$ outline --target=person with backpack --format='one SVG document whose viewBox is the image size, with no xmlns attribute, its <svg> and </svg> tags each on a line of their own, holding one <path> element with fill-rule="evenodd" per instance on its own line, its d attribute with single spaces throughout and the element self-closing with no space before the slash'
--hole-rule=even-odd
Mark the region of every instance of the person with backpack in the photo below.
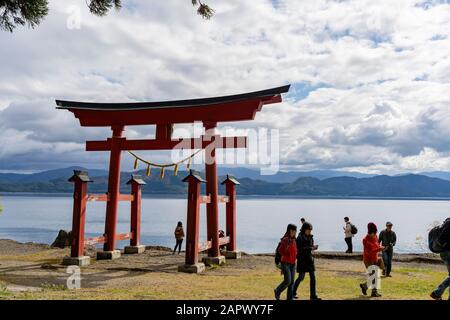
<svg viewBox="0 0 450 320">
<path fill-rule="evenodd" d="M 386 269 L 382 272 L 387 277 L 391 277 L 390 273 L 392 268 L 393 248 L 395 245 L 397 240 L 396 233 L 392 229 L 393 224 L 390 222 L 386 222 L 386 229 L 381 231 L 379 235 L 379 239 L 378 240 L 381 245 L 385 247 L 385 250 L 382 251 L 382 258 Z"/>
<path fill-rule="evenodd" d="M 348 217 L 346 217 L 344 218 L 345 224 L 344 228 L 343 226 L 345 237 L 345 241 L 347 245 L 347 249 L 345 253 L 353 253 L 353 250 L 352 239 L 357 232 L 357 228 L 351 223 Z"/>
<path fill-rule="evenodd" d="M 429 247 L 432 252 L 439 253 L 442 260 L 446 266 L 448 271 L 448 277 L 431 293 L 430 297 L 436 300 L 441 300 L 443 294 L 446 289 L 450 287 L 450 218 L 447 218 L 441 226 L 432 229 L 429 234 Z M 448 300 L 450 301 L 450 290 Z"/>
<path fill-rule="evenodd" d="M 306 273 L 309 273 L 310 281 L 310 300 L 322 300 L 317 296 L 316 289 L 316 284 L 315 269 L 314 258 L 312 252 L 313 251 L 318 249 L 318 245 L 314 245 L 314 241 L 313 236 L 311 233 L 313 228 L 309 222 L 305 222 L 302 226 L 299 234 L 296 241 L 298 253 L 297 254 L 297 271 L 299 275 L 294 284 L 293 294 L 295 299 L 297 299 L 297 291 L 300 284 L 304 279 Z"/>
<path fill-rule="evenodd" d="M 185 234 L 184 233 L 183 226 L 181 221 L 180 220 L 177 224 L 177 226 L 174 232 L 174 235 L 176 240 L 176 244 L 173 251 L 173 253 L 174 255 L 178 247 L 178 253 L 179 255 L 181 251 L 181 247 L 184 239 Z"/>
<path fill-rule="evenodd" d="M 363 256 L 363 261 L 366 268 L 368 269 L 370 266 L 375 265 L 383 270 L 385 269 L 384 265 L 383 260 L 379 258 L 378 253 L 386 248 L 379 244 L 377 234 L 377 227 L 372 221 L 368 225 L 368 231 L 366 235 L 363 240 L 363 249 L 364 247 Z M 360 284 L 363 295 L 367 295 L 368 286 L 366 281 Z M 376 288 L 372 288 L 371 297 L 381 297 Z"/>
<path fill-rule="evenodd" d="M 286 232 L 279 244 L 276 251 L 276 263 L 278 258 L 281 264 L 281 269 L 284 279 L 276 289 L 274 289 L 275 299 L 280 301 L 280 296 L 283 291 L 287 288 L 287 300 L 293 300 L 293 289 L 295 274 L 295 266 L 297 254 L 296 237 L 297 230 L 297 226 L 293 224 L 288 224 Z"/>
</svg>

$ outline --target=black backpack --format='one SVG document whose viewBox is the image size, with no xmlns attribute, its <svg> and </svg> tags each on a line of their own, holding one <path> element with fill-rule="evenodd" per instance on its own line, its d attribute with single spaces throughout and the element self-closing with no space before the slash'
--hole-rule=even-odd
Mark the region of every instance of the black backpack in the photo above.
<svg viewBox="0 0 450 320">
<path fill-rule="evenodd" d="M 352 235 L 356 235 L 358 232 L 358 231 L 357 227 L 353 224 L 351 224 L 351 233 Z"/>
<path fill-rule="evenodd" d="M 433 228 L 429 231 L 428 238 L 428 245 L 430 250 L 434 253 L 440 253 L 447 250 L 448 249 L 448 245 L 450 241 L 450 234 L 449 235 L 448 233 L 446 237 L 445 236 L 443 237 L 448 239 L 448 240 L 443 243 L 438 242 L 440 237 L 441 237 L 443 232 L 450 233 L 450 223 L 450 219 L 447 219 L 441 226 L 437 226 Z"/>
<path fill-rule="evenodd" d="M 281 245 L 281 241 L 280 241 L 277 246 L 275 252 L 275 265 L 279 265 L 281 262 L 281 255 L 279 251 Z"/>
</svg>

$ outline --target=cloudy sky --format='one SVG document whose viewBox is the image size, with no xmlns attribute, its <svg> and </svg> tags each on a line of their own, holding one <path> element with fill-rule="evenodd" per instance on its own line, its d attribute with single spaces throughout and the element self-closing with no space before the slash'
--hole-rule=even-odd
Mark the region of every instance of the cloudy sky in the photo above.
<svg viewBox="0 0 450 320">
<path fill-rule="evenodd" d="M 83 0 L 54 1 L 50 2 L 50 14 L 37 29 L 18 28 L 14 33 L 0 31 L 0 171 L 33 171 L 79 165 L 91 168 L 107 168 L 106 153 L 88 153 L 83 150 L 85 139 L 105 139 L 110 131 L 100 128 L 82 128 L 70 112 L 55 109 L 55 99 L 113 102 L 163 100 L 205 97 L 265 89 L 290 83 L 293 87 L 282 103 L 264 107 L 253 122 L 234 124 L 237 128 L 272 128 L 280 131 L 280 160 L 284 169 L 338 169 L 390 174 L 433 170 L 450 170 L 450 1 L 388 0 L 378 1 L 270 0 L 207 0 L 217 13 L 209 22 L 198 16 L 188 0 L 144 1 L 123 1 L 125 7 L 102 18 L 90 15 Z M 151 127 L 127 129 L 126 137 L 141 138 L 151 134 Z M 80 29 L 68 28 L 76 14 L 76 8 L 80 8 Z M 151 160 L 163 160 L 166 155 L 161 152 L 145 155 Z M 124 169 L 131 169 L 131 158 L 124 156 Z"/>
</svg>

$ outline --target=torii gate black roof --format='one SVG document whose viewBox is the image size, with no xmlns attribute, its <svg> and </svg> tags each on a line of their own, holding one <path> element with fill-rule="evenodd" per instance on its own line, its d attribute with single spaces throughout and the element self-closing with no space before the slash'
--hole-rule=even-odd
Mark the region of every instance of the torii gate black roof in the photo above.
<svg viewBox="0 0 450 320">
<path fill-rule="evenodd" d="M 110 111 L 135 110 L 169 108 L 180 107 L 192 107 L 203 106 L 235 102 L 257 98 L 271 97 L 272 96 L 281 94 L 289 91 L 290 85 L 289 85 L 258 91 L 240 94 L 216 97 L 182 100 L 178 100 L 154 102 L 136 102 L 114 103 L 104 103 L 84 102 L 57 100 L 56 99 L 57 109 L 80 109 L 87 110 Z"/>
</svg>

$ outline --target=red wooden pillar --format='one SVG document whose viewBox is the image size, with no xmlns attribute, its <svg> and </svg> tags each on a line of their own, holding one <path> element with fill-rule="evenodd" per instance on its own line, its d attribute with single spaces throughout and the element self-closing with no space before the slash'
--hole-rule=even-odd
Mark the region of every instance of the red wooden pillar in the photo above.
<svg viewBox="0 0 450 320">
<path fill-rule="evenodd" d="M 226 204 L 226 233 L 229 238 L 230 236 L 230 241 L 227 246 L 227 251 L 232 252 L 237 252 L 236 239 L 236 185 L 240 184 L 233 176 L 227 175 L 226 179 L 221 183 L 226 186 L 226 194 L 228 197 L 228 201 Z M 227 259 L 229 257 L 226 255 Z"/>
<path fill-rule="evenodd" d="M 88 256 L 84 256 L 84 245 L 85 221 L 87 198 L 87 183 L 92 181 L 89 177 L 87 172 L 85 171 L 74 170 L 74 174 L 68 181 L 74 183 L 74 192 L 73 196 L 74 200 L 73 205 L 72 232 L 71 249 L 71 253 L 70 257 L 65 257 L 62 264 L 83 266 L 89 264 L 90 260 Z"/>
<path fill-rule="evenodd" d="M 130 246 L 126 246 L 123 251 L 128 254 L 141 253 L 145 251 L 145 246 L 140 244 L 141 214 L 141 186 L 146 184 L 140 175 L 132 175 L 131 179 L 126 183 L 131 185 L 131 194 L 133 195 L 133 199 L 131 203 L 131 224 L 130 231 L 132 234 L 130 241 Z"/>
<path fill-rule="evenodd" d="M 208 257 L 216 258 L 220 256 L 219 241 L 219 233 L 218 198 L 218 184 L 217 177 L 216 154 L 216 149 L 215 142 L 216 138 L 215 133 L 216 123 L 212 122 L 204 122 L 205 134 L 204 139 L 212 142 L 205 148 L 205 166 L 206 188 L 206 192 L 210 197 L 210 201 L 207 205 L 207 238 L 211 241 L 212 245 L 208 253 Z"/>
<path fill-rule="evenodd" d="M 108 190 L 108 199 L 106 209 L 105 231 L 106 241 L 104 245 L 104 251 L 110 253 L 97 255 L 97 258 L 106 259 L 116 258 L 116 257 L 120 256 L 120 252 L 115 252 L 116 240 L 116 230 L 118 207 L 118 202 L 120 191 L 120 168 L 121 154 L 122 150 L 121 145 L 124 138 L 122 138 L 122 133 L 125 127 L 118 125 L 120 126 L 112 126 L 112 132 L 113 130 L 112 138 L 108 139 L 111 145 L 111 149 L 109 169 Z"/>
<path fill-rule="evenodd" d="M 88 176 L 87 172 L 83 171 L 74 170 L 74 175 L 67 181 L 75 183 L 73 198 L 74 198 L 73 209 L 72 232 L 71 257 L 79 257 L 83 256 L 84 246 L 85 220 L 86 209 L 87 199 L 87 182 L 91 181 Z"/>
<path fill-rule="evenodd" d="M 198 273 L 204 271 L 205 267 L 203 263 L 198 263 L 199 251 L 199 235 L 200 199 L 200 186 L 202 182 L 206 182 L 199 174 L 198 172 L 191 170 L 189 175 L 181 181 L 188 183 L 188 200 L 187 211 L 186 248 L 185 265 L 179 266 L 178 270 L 181 272 Z"/>
</svg>

